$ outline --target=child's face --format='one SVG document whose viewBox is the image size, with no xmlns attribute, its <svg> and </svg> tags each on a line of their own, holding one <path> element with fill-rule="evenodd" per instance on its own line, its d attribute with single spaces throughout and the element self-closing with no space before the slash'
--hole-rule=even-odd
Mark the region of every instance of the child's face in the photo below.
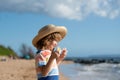
<svg viewBox="0 0 120 80">
<path fill-rule="evenodd" d="M 58 42 L 54 40 L 54 41 L 51 42 L 49 46 L 49 48 L 52 52 L 53 48 L 55 48 L 57 46 Z"/>
</svg>

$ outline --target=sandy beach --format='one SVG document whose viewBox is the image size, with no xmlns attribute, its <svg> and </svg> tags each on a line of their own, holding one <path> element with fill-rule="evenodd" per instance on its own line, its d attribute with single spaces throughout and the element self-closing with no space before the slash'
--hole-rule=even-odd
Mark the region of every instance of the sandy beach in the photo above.
<svg viewBox="0 0 120 80">
<path fill-rule="evenodd" d="M 0 61 L 0 80 L 36 80 L 37 79 L 36 76 L 35 66 L 34 62 L 36 61 L 32 60 L 26 60 L 18 59 L 14 60 L 8 59 L 5 61 Z M 68 80 L 67 76 L 66 78 L 61 72 L 60 74 L 60 80 Z M 63 64 L 67 63 L 68 62 L 63 62 Z"/>
</svg>

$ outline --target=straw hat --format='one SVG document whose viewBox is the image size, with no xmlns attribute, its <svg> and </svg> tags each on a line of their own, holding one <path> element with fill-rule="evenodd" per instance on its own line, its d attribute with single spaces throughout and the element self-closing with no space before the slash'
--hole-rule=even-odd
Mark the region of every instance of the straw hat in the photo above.
<svg viewBox="0 0 120 80">
<path fill-rule="evenodd" d="M 48 24 L 50 25 L 47 25 L 40 29 L 37 35 L 33 38 L 32 43 L 36 48 L 37 46 L 37 42 L 41 39 L 52 33 L 57 32 L 59 32 L 62 38 L 62 40 L 65 36 L 67 32 L 67 29 L 63 26 L 56 26 L 52 24 Z M 59 41 L 60 41 L 60 40 L 59 39 Z"/>
</svg>

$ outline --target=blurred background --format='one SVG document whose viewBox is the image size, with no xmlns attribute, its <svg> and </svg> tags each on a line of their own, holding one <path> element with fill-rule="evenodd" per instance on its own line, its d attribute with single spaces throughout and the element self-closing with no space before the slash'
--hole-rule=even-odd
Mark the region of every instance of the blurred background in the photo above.
<svg viewBox="0 0 120 80">
<path fill-rule="evenodd" d="M 65 67 L 63 68 L 59 68 L 64 71 L 65 71 L 64 74 L 72 79 L 75 78 L 75 80 L 80 80 L 80 78 L 86 80 L 119 80 L 120 78 L 119 76 L 120 72 L 120 18 L 120 1 L 118 0 L 28 0 L 30 1 L 24 0 L 0 0 L 0 55 L 3 56 L 7 56 L 10 58 L 16 59 L 20 58 L 25 59 L 33 59 L 37 50 L 35 48 L 32 44 L 32 40 L 36 35 L 41 27 L 42 27 L 48 24 L 52 24 L 60 26 L 65 26 L 68 30 L 67 36 L 59 43 L 60 48 L 65 48 L 65 46 L 68 50 L 68 54 L 65 60 L 69 60 L 75 62 L 71 64 L 61 64 Z M 66 73 L 67 68 L 68 70 L 73 69 L 70 74 Z M 75 75 L 71 74 L 73 73 L 77 73 Z M 88 78 L 86 76 L 87 74 Z M 114 75 L 112 74 L 115 73 Z"/>
</svg>

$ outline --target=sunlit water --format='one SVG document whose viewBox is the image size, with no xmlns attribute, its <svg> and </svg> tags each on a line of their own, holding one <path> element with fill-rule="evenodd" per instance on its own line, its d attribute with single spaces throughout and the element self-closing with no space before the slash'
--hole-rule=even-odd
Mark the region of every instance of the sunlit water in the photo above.
<svg viewBox="0 0 120 80">
<path fill-rule="evenodd" d="M 100 64 L 88 65 L 83 65 L 74 63 L 72 64 L 64 64 L 60 65 L 60 72 L 63 72 L 64 75 L 70 78 L 70 80 L 120 80 L 120 64 L 112 64 L 104 63 Z"/>
</svg>

